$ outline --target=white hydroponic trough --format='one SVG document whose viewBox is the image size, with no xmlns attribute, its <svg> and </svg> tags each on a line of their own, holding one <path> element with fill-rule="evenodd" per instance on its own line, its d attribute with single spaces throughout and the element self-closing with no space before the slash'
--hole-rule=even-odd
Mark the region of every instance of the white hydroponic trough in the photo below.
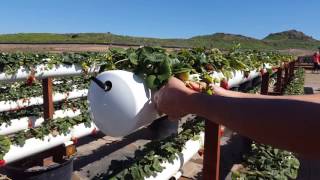
<svg viewBox="0 0 320 180">
<path fill-rule="evenodd" d="M 50 68 L 46 65 L 41 65 L 37 66 L 34 70 L 36 74 L 34 74 L 37 79 L 41 79 L 49 77 L 61 77 L 78 75 L 83 73 L 81 66 L 73 64 L 74 65 L 66 65 L 63 64 L 59 65 L 55 65 L 51 68 Z M 24 80 L 28 78 L 32 73 L 31 71 L 23 67 L 22 67 L 14 74 L 12 74 L 0 73 L 0 81 L 4 81 L 11 82 L 15 81 Z M 88 71 L 88 73 L 98 72 L 99 68 L 100 67 L 91 67 Z"/>
<path fill-rule="evenodd" d="M 32 116 L 34 117 L 25 117 L 17 119 L 14 119 L 9 122 L 11 122 L 10 125 L 6 123 L 2 124 L 0 127 L 0 135 L 6 135 L 10 134 L 23 130 L 27 129 L 31 127 L 33 128 L 35 127 L 39 127 L 44 121 L 45 120 L 41 117 L 36 117 Z M 58 110 L 54 112 L 53 119 L 60 118 L 69 117 L 73 117 L 77 116 L 81 114 L 80 110 L 73 110 L 69 109 L 67 110 Z"/>
<path fill-rule="evenodd" d="M 204 134 L 205 133 L 201 132 L 198 140 L 188 140 L 183 148 L 182 152 L 178 154 L 176 154 L 176 159 L 172 162 L 174 163 L 164 162 L 160 164 L 160 165 L 165 168 L 160 172 L 158 174 L 157 172 L 155 176 L 151 176 L 147 178 L 144 179 L 147 180 L 166 180 L 176 175 L 176 173 L 180 171 L 183 166 L 195 155 L 204 144 Z"/>
<path fill-rule="evenodd" d="M 0 104 L 0 112 L 14 110 L 19 109 L 30 106 L 39 105 L 43 104 L 43 98 L 41 97 L 30 97 L 32 98 L 24 99 L 20 99 L 16 101 L 1 101 Z M 88 90 L 84 89 L 82 90 L 74 90 L 70 92 L 64 93 L 55 93 L 53 96 L 53 100 L 54 102 L 58 102 L 67 99 L 73 99 L 87 96 L 87 94 Z"/>
<path fill-rule="evenodd" d="M 91 123 L 91 127 L 85 127 L 84 123 L 77 125 L 70 129 L 70 133 L 66 135 L 59 135 L 55 136 L 51 135 L 45 136 L 43 140 L 34 138 L 27 139 L 23 147 L 12 145 L 11 144 L 9 152 L 5 154 L 4 159 L 6 164 L 9 163 L 13 162 L 49 149 L 68 142 L 74 139 L 75 138 L 80 138 L 90 134 L 96 131 L 97 131 L 97 129 L 93 123 Z"/>
</svg>

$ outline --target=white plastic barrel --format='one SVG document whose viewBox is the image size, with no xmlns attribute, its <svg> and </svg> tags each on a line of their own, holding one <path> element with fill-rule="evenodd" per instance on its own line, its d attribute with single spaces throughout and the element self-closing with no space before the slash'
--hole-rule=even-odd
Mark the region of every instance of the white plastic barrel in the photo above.
<svg viewBox="0 0 320 180">
<path fill-rule="evenodd" d="M 90 112 L 94 122 L 99 129 L 100 130 L 107 135 L 114 136 L 125 136 L 142 127 L 149 124 L 158 117 L 157 113 L 151 100 L 151 90 L 145 87 L 142 79 L 130 72 L 118 70 L 104 72 L 98 75 L 96 79 L 109 86 L 106 90 L 98 86 L 96 82 L 92 81 L 89 88 L 88 96 Z"/>
</svg>

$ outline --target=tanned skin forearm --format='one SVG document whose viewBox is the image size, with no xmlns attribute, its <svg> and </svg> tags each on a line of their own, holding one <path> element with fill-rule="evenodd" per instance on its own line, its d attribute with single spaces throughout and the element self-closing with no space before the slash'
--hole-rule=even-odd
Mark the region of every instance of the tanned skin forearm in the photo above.
<svg viewBox="0 0 320 180">
<path fill-rule="evenodd" d="M 272 96 L 256 95 L 233 92 L 227 96 L 210 96 L 199 93 L 191 93 L 184 101 L 184 105 L 190 112 L 206 118 L 216 123 L 224 125 L 233 130 L 258 142 L 262 142 L 280 148 L 289 150 L 305 156 L 316 157 L 320 158 L 320 95 L 288 96 Z"/>
</svg>

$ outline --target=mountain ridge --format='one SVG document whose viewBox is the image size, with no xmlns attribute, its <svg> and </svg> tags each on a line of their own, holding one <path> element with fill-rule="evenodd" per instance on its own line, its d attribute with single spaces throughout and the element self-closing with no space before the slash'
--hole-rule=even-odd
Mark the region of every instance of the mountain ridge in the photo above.
<svg viewBox="0 0 320 180">
<path fill-rule="evenodd" d="M 207 35 L 200 35 L 185 39 L 171 38 L 166 39 L 145 37 L 138 37 L 108 33 L 68 33 L 64 34 L 48 33 L 29 33 L 7 34 L 0 34 L 0 43 L 77 43 L 92 43 L 119 44 L 157 46 L 187 47 L 202 47 L 213 48 L 213 47 L 225 49 L 230 48 L 236 43 L 240 43 L 244 48 L 259 49 L 288 49 L 292 48 L 305 49 L 315 49 L 320 46 L 320 41 L 300 31 L 294 30 L 284 31 L 275 33 L 271 33 L 262 39 L 258 39 L 238 34 L 222 33 L 221 32 Z"/>
</svg>

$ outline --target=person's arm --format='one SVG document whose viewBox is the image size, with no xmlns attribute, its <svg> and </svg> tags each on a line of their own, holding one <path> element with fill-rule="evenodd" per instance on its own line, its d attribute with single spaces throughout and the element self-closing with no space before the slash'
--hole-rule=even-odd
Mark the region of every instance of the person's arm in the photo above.
<svg viewBox="0 0 320 180">
<path fill-rule="evenodd" d="M 243 135 L 251 138 L 258 142 L 272 145 L 276 147 L 288 150 L 302 154 L 306 156 L 320 157 L 320 119 L 319 114 L 320 110 L 320 95 L 292 96 L 266 96 L 260 95 L 239 93 L 225 90 L 215 87 L 215 91 L 217 95 L 211 96 L 188 89 L 182 82 L 172 77 L 166 86 L 157 93 L 155 99 L 158 110 L 174 118 L 180 117 L 186 114 L 196 114 L 216 123 L 221 124 Z"/>
</svg>

